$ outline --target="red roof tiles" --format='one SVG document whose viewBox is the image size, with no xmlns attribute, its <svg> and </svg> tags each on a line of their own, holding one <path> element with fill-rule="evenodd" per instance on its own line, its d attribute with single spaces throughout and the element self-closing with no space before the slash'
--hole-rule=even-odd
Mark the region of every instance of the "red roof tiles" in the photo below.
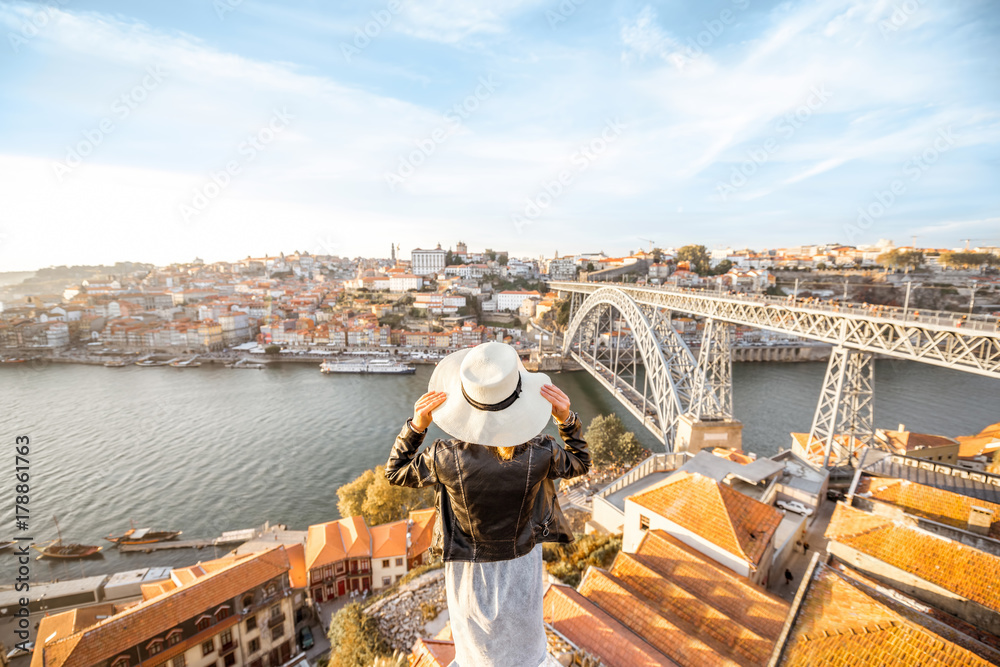
<svg viewBox="0 0 1000 667">
<path fill-rule="evenodd" d="M 898 614 L 869 595 L 856 581 L 821 564 L 811 581 L 788 639 L 779 665 L 811 667 L 886 665 L 905 667 L 984 667 L 991 663 L 968 649 L 929 629 Z"/>
<path fill-rule="evenodd" d="M 825 536 L 832 542 L 837 542 L 977 603 L 996 612 L 1000 612 L 1000 558 L 982 551 L 905 524 L 858 510 L 843 503 L 838 503 Z"/>
<path fill-rule="evenodd" d="M 758 566 L 782 518 L 781 512 L 710 478 L 697 473 L 678 472 L 661 485 L 628 498 L 633 502 L 690 531 L 730 553 L 754 565 Z"/>
<path fill-rule="evenodd" d="M 554 627 L 558 632 L 603 661 L 609 667 L 648 667 L 657 666 L 670 667 L 676 664 L 646 642 L 641 639 L 618 621 L 568 586 L 551 584 L 546 592 L 543 600 L 545 621 Z"/>
</svg>

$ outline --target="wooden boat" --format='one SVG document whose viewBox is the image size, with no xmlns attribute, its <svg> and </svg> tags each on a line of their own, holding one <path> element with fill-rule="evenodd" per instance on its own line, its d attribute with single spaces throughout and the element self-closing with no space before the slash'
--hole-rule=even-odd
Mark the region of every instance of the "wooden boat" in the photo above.
<svg viewBox="0 0 1000 667">
<path fill-rule="evenodd" d="M 121 535 L 117 536 L 110 535 L 104 538 L 118 545 L 135 545 L 152 543 L 173 540 L 183 532 L 181 531 L 152 531 L 148 528 L 131 528 Z"/>
<path fill-rule="evenodd" d="M 46 558 L 44 557 L 64 559 L 85 558 L 96 554 L 100 552 L 102 547 L 97 545 L 69 544 L 64 544 L 62 540 L 61 533 L 57 519 L 54 515 L 53 519 L 56 525 L 59 538 L 43 545 L 30 544 L 31 547 L 41 552 L 35 559 Z"/>
<path fill-rule="evenodd" d="M 56 540 L 45 545 L 41 546 L 33 544 L 31 546 L 42 553 L 36 559 L 46 558 L 44 557 L 65 559 L 84 558 L 94 555 L 101 551 L 103 547 L 96 545 L 70 544 L 62 544 L 60 540 Z"/>
</svg>

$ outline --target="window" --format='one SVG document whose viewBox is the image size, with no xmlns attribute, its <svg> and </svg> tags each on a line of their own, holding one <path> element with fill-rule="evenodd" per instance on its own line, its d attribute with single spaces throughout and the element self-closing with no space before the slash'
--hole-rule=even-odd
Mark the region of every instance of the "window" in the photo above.
<svg viewBox="0 0 1000 667">
<path fill-rule="evenodd" d="M 382 578 L 382 585 L 384 586 L 388 586 L 391 584 L 392 580 L 391 576 L 387 576 Z"/>
<path fill-rule="evenodd" d="M 252 594 L 247 594 L 243 599 L 242 603 L 244 608 L 252 606 L 254 598 Z"/>
<path fill-rule="evenodd" d="M 395 578 L 395 579 L 397 582 L 402 579 L 403 575 L 399 574 L 397 574 Z"/>
<path fill-rule="evenodd" d="M 183 631 L 179 629 L 175 629 L 167 635 L 167 645 L 172 646 L 176 644 L 181 642 L 183 638 Z"/>
<path fill-rule="evenodd" d="M 206 656 L 212 653 L 215 649 L 214 642 L 214 638 L 206 641 L 202 643 L 203 656 Z"/>
<path fill-rule="evenodd" d="M 344 562 L 343 561 L 339 561 L 336 565 L 336 572 L 337 574 L 341 574 L 345 572 L 346 567 Z"/>
<path fill-rule="evenodd" d="M 403 557 L 399 557 L 395 559 L 395 565 L 398 567 L 403 566 Z"/>
<path fill-rule="evenodd" d="M 276 640 L 281 637 L 284 633 L 284 623 L 277 625 L 273 628 L 271 632 L 272 640 Z"/>
<path fill-rule="evenodd" d="M 230 615 L 230 611 L 228 606 L 223 606 L 216 610 L 215 615 L 217 622 L 226 618 Z"/>
<path fill-rule="evenodd" d="M 369 570 L 370 568 L 370 560 L 366 559 L 361 561 L 361 565 L 360 566 L 362 571 L 364 572 Z"/>
<path fill-rule="evenodd" d="M 175 657 L 172 661 L 172 667 L 186 667 L 186 659 L 183 653 Z"/>
<path fill-rule="evenodd" d="M 260 650 L 260 638 L 254 638 L 249 641 L 248 648 L 249 652 L 252 654 Z"/>
<path fill-rule="evenodd" d="M 650 525 L 650 521 L 649 517 L 644 516 L 640 514 L 640 518 L 639 527 L 642 531 L 648 530 Z"/>
<path fill-rule="evenodd" d="M 248 632 L 253 630 L 257 628 L 257 620 L 256 615 L 251 615 L 246 621 L 246 629 Z"/>
<path fill-rule="evenodd" d="M 281 613 L 281 604 L 273 604 L 270 609 L 270 618 L 277 618 Z"/>
<path fill-rule="evenodd" d="M 232 631 L 228 629 L 219 635 L 221 643 L 223 649 L 228 648 L 229 645 L 232 644 Z"/>
<path fill-rule="evenodd" d="M 147 649 L 150 656 L 155 655 L 163 651 L 163 640 L 157 639 L 149 643 Z"/>
<path fill-rule="evenodd" d="M 232 667 L 236 661 L 236 657 L 235 652 L 225 655 L 224 662 L 224 667 Z"/>
<path fill-rule="evenodd" d="M 112 667 L 129 667 L 130 661 L 129 656 L 121 656 L 112 662 Z"/>
<path fill-rule="evenodd" d="M 383 559 L 382 563 L 382 567 L 385 568 L 391 567 L 390 566 L 390 560 L 388 559 Z"/>
<path fill-rule="evenodd" d="M 211 617 L 206 615 L 201 617 L 197 620 L 196 625 L 198 631 L 203 631 L 207 629 L 211 624 Z"/>
</svg>

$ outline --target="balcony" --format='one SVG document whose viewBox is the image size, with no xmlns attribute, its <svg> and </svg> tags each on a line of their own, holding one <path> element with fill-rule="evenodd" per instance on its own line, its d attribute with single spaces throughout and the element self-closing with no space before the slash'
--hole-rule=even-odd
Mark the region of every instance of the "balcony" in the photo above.
<svg viewBox="0 0 1000 667">
<path fill-rule="evenodd" d="M 268 621 L 268 629 L 272 628 L 284 622 L 285 618 L 284 612 L 282 612 L 277 615 L 270 617 Z"/>
<path fill-rule="evenodd" d="M 224 657 L 226 655 L 233 652 L 238 646 L 238 640 L 234 639 L 227 643 L 222 646 L 219 652 L 220 657 Z"/>
</svg>

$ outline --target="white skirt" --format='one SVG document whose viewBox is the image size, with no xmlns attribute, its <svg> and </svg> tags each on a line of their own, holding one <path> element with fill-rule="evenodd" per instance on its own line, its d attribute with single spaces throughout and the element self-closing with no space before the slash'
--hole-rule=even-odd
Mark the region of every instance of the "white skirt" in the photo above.
<svg viewBox="0 0 1000 667">
<path fill-rule="evenodd" d="M 557 663 L 549 662 L 543 620 L 543 570 L 542 543 L 538 543 L 529 553 L 512 560 L 480 563 L 459 561 L 445 563 L 445 580 L 450 623 L 456 651 L 455 659 L 447 667 L 539 667 Z"/>
</svg>

